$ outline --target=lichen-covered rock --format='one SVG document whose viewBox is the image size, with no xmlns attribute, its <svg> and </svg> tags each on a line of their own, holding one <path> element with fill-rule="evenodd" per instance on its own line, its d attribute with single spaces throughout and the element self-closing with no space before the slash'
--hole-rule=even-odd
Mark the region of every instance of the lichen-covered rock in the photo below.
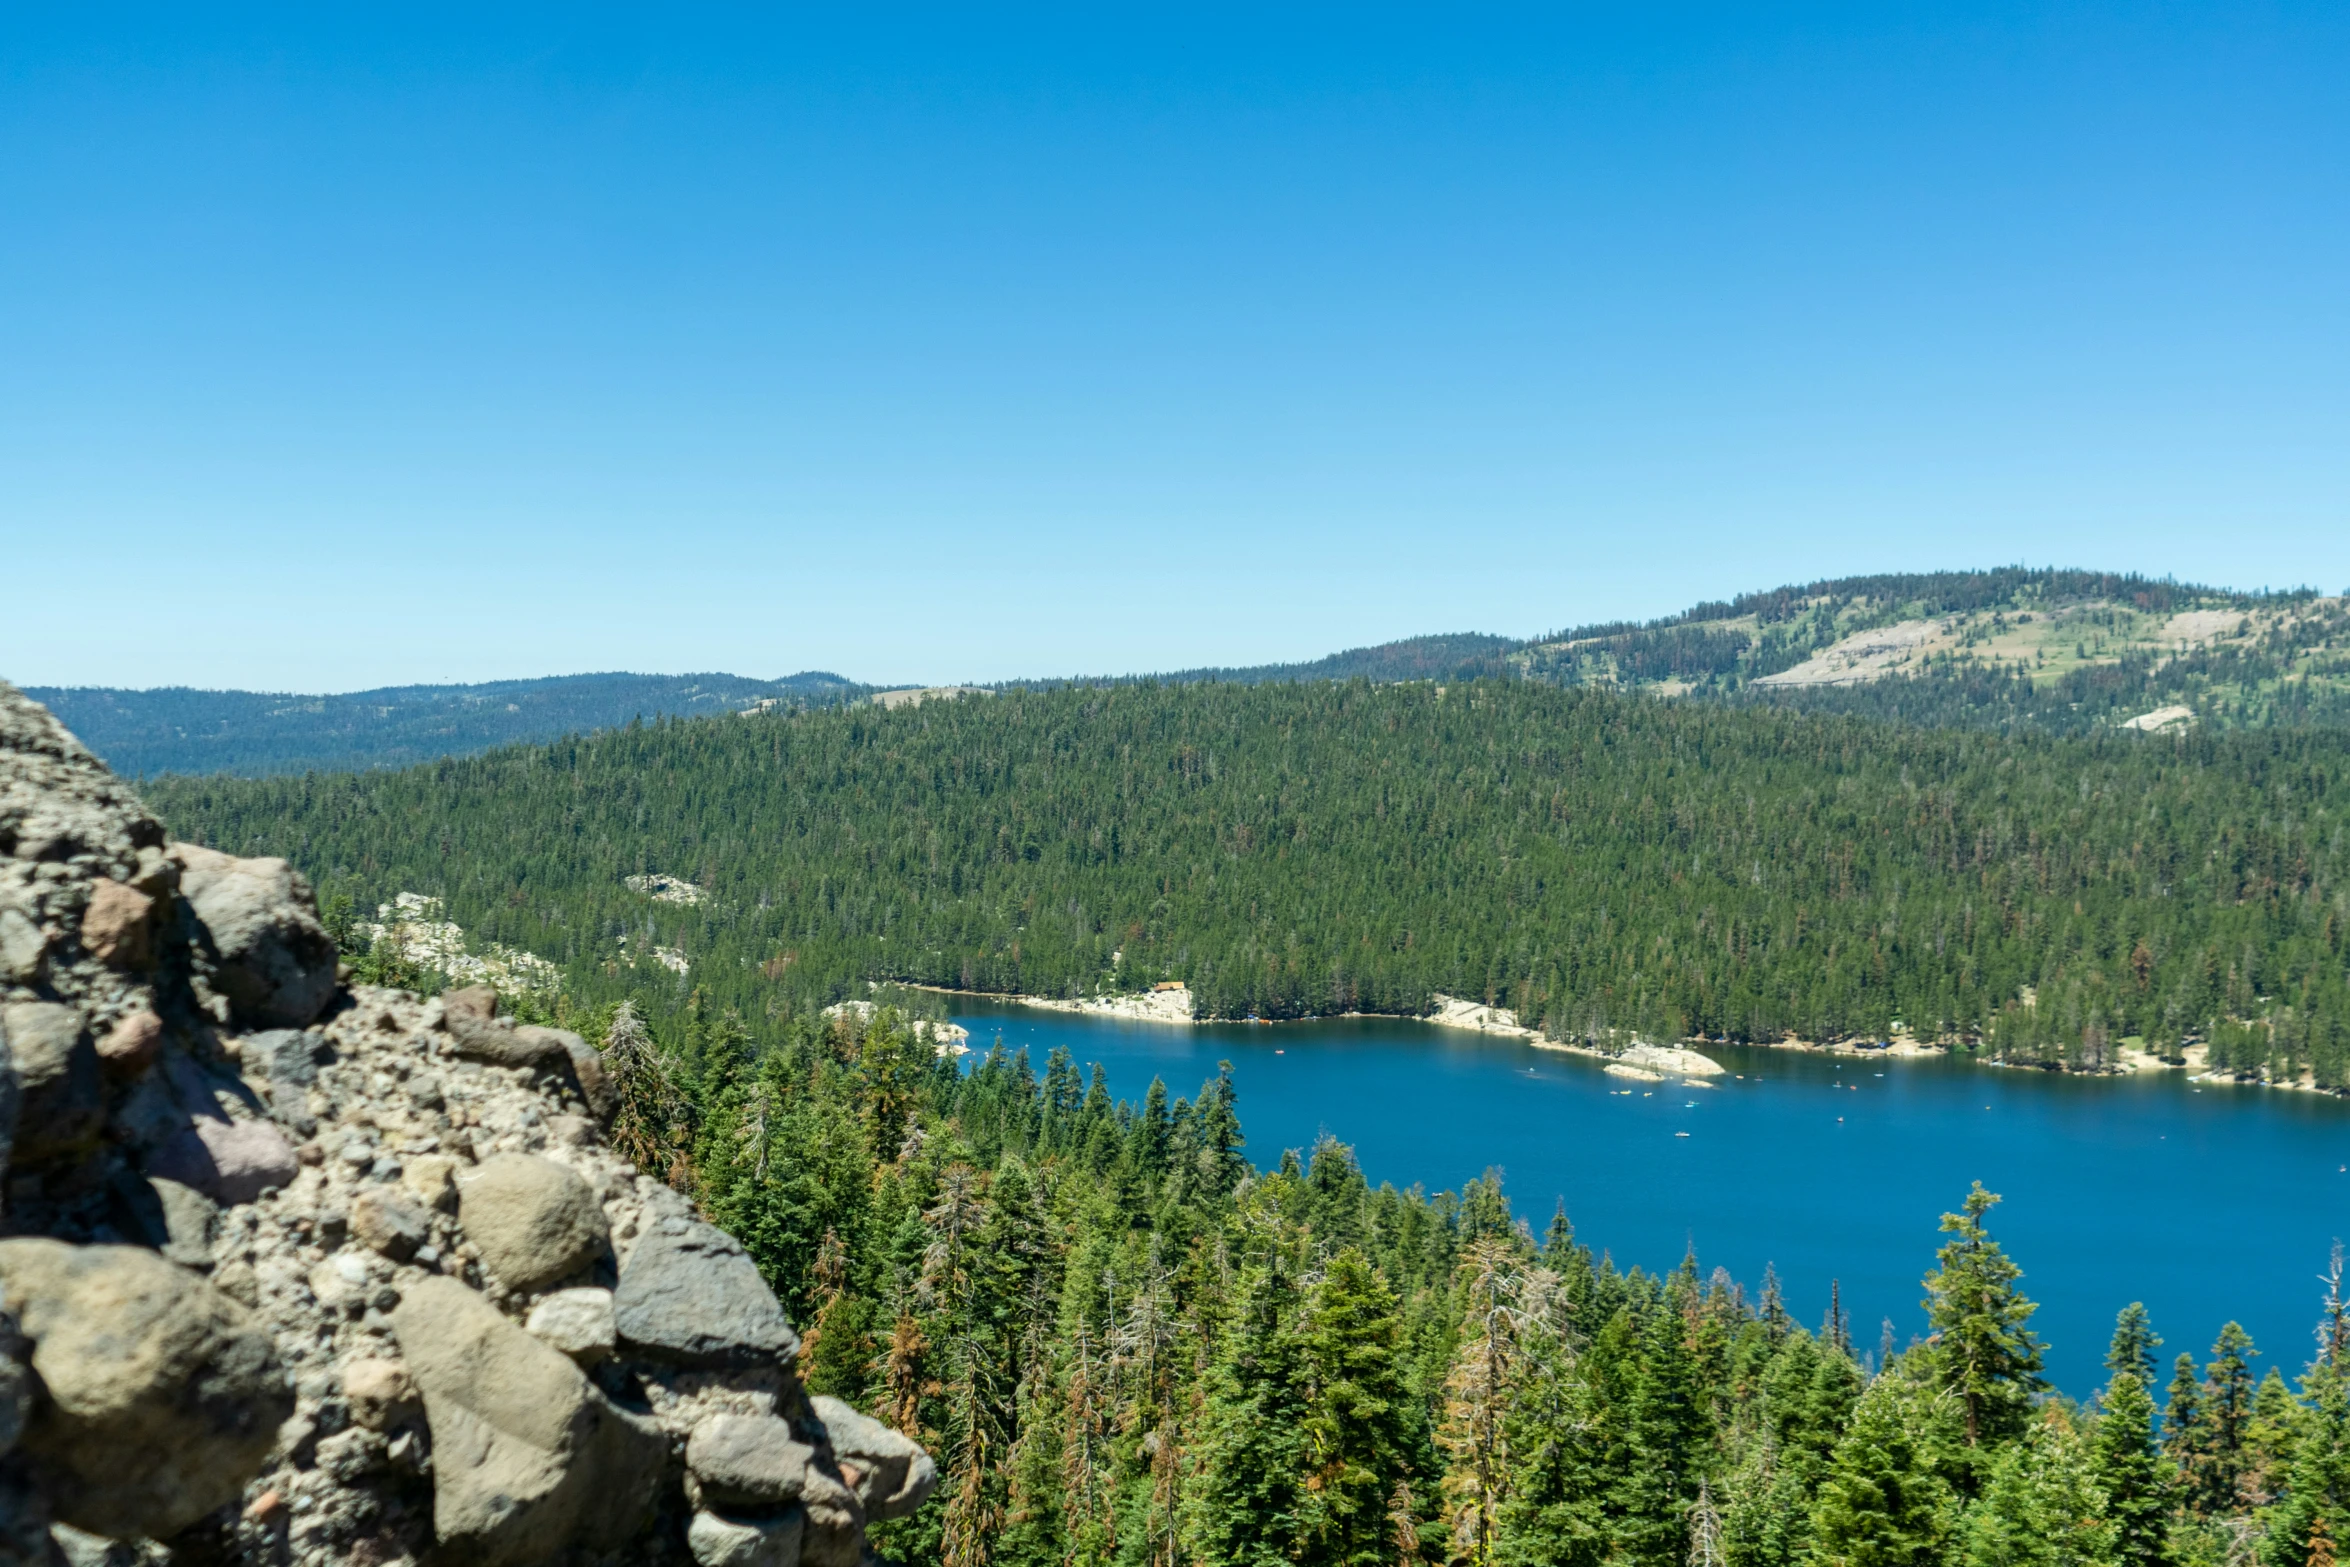
<svg viewBox="0 0 2350 1567">
<path fill-rule="evenodd" d="M 593 1190 L 574 1172 L 548 1159 L 516 1154 L 493 1157 L 459 1184 L 459 1216 L 467 1237 L 479 1249 L 484 1265 L 510 1290 L 533 1291 L 581 1272 L 608 1249 L 610 1232 Z"/>
<path fill-rule="evenodd" d="M 147 1251 L 121 1246 L 72 1246 L 52 1239 L 0 1241 L 0 1293 L 32 1346 L 30 1361 L 44 1394 L 20 1443 L 55 1516 L 66 1523 L 112 1537 L 168 1537 L 235 1497 L 266 1458 L 293 1404 L 269 1337 L 242 1308 L 196 1276 Z"/>
<path fill-rule="evenodd" d="M 623 1343 L 644 1353 L 686 1365 L 715 1366 L 788 1362 L 798 1355 L 798 1340 L 777 1300 L 738 1241 L 711 1225 L 672 1215 L 661 1219 L 633 1245 L 621 1269 L 615 1299 L 616 1324 Z"/>
<path fill-rule="evenodd" d="M 931 1455 L 910 1439 L 833 1397 L 819 1395 L 811 1399 L 811 1407 L 822 1425 L 843 1477 L 853 1486 L 869 1519 L 888 1519 L 910 1515 L 933 1491 L 938 1477 Z"/>
<path fill-rule="evenodd" d="M 391 1318 L 412 1378 L 422 1395 L 434 1447 L 434 1533 L 451 1556 L 479 1567 L 502 1567 L 550 1559 L 575 1540 L 623 1541 L 641 1525 L 660 1477 L 666 1443 L 657 1429 L 612 1405 L 569 1360 L 514 1325 L 478 1295 L 452 1280 L 429 1278 L 407 1292 Z"/>
<path fill-rule="evenodd" d="M 218 969 L 218 984 L 240 1018 L 263 1027 L 300 1027 L 316 1018 L 336 989 L 335 944 L 319 921 L 310 884 L 281 858 L 243 859 L 185 843 L 172 845 L 171 856 L 180 869 L 179 888 L 202 928 Z"/>
</svg>

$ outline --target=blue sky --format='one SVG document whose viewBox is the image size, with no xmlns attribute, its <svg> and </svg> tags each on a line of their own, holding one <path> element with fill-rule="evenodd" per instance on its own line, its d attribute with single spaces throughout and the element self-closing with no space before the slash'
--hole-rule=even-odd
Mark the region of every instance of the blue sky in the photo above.
<svg viewBox="0 0 2350 1567">
<path fill-rule="evenodd" d="M 1537 9 L 848 8 L 832 14 L 384 8 L 373 18 L 186 8 L 14 16 L 0 40 L 0 562 L 27 584 L 0 612 L 0 675 L 23 682 L 325 689 L 620 668 L 952 680 L 1293 658 L 1430 630 L 1531 632 L 1825 574 L 2027 561 L 2133 569 L 2248 587 L 2350 584 L 2350 10 L 2338 5 L 1554 6 Z"/>
</svg>

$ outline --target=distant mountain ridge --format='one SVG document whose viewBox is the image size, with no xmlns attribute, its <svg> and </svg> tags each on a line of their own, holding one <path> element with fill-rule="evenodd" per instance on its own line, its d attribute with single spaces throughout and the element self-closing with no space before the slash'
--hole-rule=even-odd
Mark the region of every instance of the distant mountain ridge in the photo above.
<svg viewBox="0 0 2350 1567">
<path fill-rule="evenodd" d="M 636 718 L 704 716 L 782 706 L 830 705 L 859 698 L 873 689 L 828 672 L 810 671 L 771 681 L 724 674 L 653 675 L 601 673 L 461 685 L 391 687 L 332 696 L 191 689 L 25 688 L 119 773 L 137 778 L 169 773 L 231 772 L 250 776 L 392 767 L 626 724 Z"/>
<path fill-rule="evenodd" d="M 1149 680 L 1172 684 L 1212 681 L 1235 684 L 1258 684 L 1287 681 L 1366 679 L 1382 683 L 1402 680 L 1471 678 L 1509 673 L 1508 655 L 1526 644 L 1505 637 L 1478 632 L 1428 635 L 1351 649 L 1306 662 L 1237 667 L 1210 667 L 1147 675 L 1118 677 L 1120 683 Z"/>
<path fill-rule="evenodd" d="M 1636 691 L 1660 697 L 1831 711 L 1922 726 L 2067 733 L 2175 727 L 2350 727 L 2350 599 L 2314 592 L 2243 593 L 2133 574 L 2015 567 L 1826 579 L 1706 602 L 1658 620 L 1596 623 L 1524 640 L 1485 633 L 1443 633 L 1360 647 L 1304 662 L 1010 682 L 997 689 L 1083 685 L 1519 679 Z M 170 689 L 28 688 L 120 772 L 270 774 L 395 766 L 646 720 L 886 699 L 888 692 L 814 670 L 772 681 L 722 674 L 589 674 L 460 686 L 410 686 L 332 696 Z"/>
</svg>

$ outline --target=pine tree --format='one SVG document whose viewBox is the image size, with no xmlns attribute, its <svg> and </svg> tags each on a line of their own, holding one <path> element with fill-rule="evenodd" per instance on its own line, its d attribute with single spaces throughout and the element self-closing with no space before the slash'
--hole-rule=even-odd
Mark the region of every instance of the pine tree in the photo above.
<svg viewBox="0 0 2350 1567">
<path fill-rule="evenodd" d="M 2032 1396 L 2043 1388 L 2041 1347 L 2026 1325 L 2037 1306 L 2014 1287 L 2022 1273 L 1988 1234 L 1982 1218 L 2000 1199 L 1976 1182 L 1958 1214 L 1944 1214 L 1941 1229 L 1955 1237 L 1938 1251 L 1939 1269 L 1926 1278 L 1927 1305 L 1942 1385 L 1961 1400 L 1966 1444 L 1975 1448 L 2020 1434 L 2029 1415 Z"/>
<path fill-rule="evenodd" d="M 1612 1478 L 1604 1465 L 1613 1423 L 1592 1382 L 1593 1360 L 1609 1351 L 1595 1345 L 1590 1355 L 1577 1357 L 1572 1340 L 1571 1305 L 1560 1282 L 1546 1269 L 1531 1275 L 1523 1304 L 1516 1393 L 1509 1410 L 1505 1444 L 1513 1459 L 1507 1489 L 1499 1511 L 1495 1561 L 1503 1567 L 1596 1567 L 1608 1550 L 1602 1500 Z"/>
<path fill-rule="evenodd" d="M 2168 1532 L 2170 1505 L 2168 1477 L 2155 1442 L 2153 1402 L 2137 1372 L 2126 1368 L 2137 1357 L 2130 1357 L 2115 1374 L 2104 1395 L 2092 1447 L 2091 1476 L 2104 1498 L 2103 1515 L 2111 1531 L 2111 1559 L 2115 1567 L 2164 1567 L 2171 1559 Z"/>
<path fill-rule="evenodd" d="M 1388 1567 L 1390 1556 L 1387 1504 L 1396 1481 L 1407 1477 L 1406 1462 L 1411 1442 L 1399 1354 L 1401 1328 L 1394 1293 L 1357 1248 L 1349 1247 L 1335 1254 L 1309 1302 L 1306 1340 L 1310 1398 L 1305 1422 L 1308 1526 L 1299 1561 L 1318 1567 Z"/>
<path fill-rule="evenodd" d="M 2278 1369 L 2271 1367 L 2262 1379 L 2254 1395 L 2252 1415 L 2246 1430 L 2245 1465 L 2239 1484 L 2240 1493 L 2255 1507 L 2267 1505 L 2284 1487 L 2293 1462 L 2303 1411 Z"/>
<path fill-rule="evenodd" d="M 1647 1567 L 1679 1567 L 1686 1550 L 1687 1510 L 1710 1463 L 1711 1424 L 1698 1368 L 1687 1343 L 1686 1283 L 1653 1303 L 1642 1320 L 1639 1360 L 1628 1406 L 1629 1468 L 1614 1488 L 1616 1546 L 1621 1559 Z"/>
<path fill-rule="evenodd" d="M 2180 1475 L 2182 1484 L 2192 1489 L 2194 1474 L 2200 1466 L 2203 1434 L 2200 1385 L 2193 1355 L 2182 1351 L 2174 1361 L 2173 1375 L 2167 1389 L 2163 1421 L 2163 1447 L 2165 1455 Z"/>
<path fill-rule="evenodd" d="M 2259 1354 L 2249 1334 L 2235 1321 L 2226 1322 L 2212 1348 L 2212 1360 L 2207 1364 L 2200 1396 L 2199 1466 L 2195 1477 L 2198 1506 L 2208 1514 L 2217 1515 L 2238 1506 L 2240 1483 L 2251 1458 L 2248 1444 L 2255 1397 L 2255 1382 L 2249 1362 Z"/>
<path fill-rule="evenodd" d="M 2113 1374 L 2130 1373 L 2138 1379 L 2142 1390 L 2151 1388 L 2157 1372 L 2155 1353 L 2163 1341 L 2153 1330 L 2148 1313 L 2142 1303 L 2132 1302 L 2119 1313 L 2105 1363 L 2107 1370 Z"/>
<path fill-rule="evenodd" d="M 2052 1408 L 2021 1437 L 1995 1452 L 1981 1498 L 1960 1517 L 1961 1557 L 1968 1567 L 2105 1567 L 2113 1561 L 2110 1524 L 2098 1513 L 2099 1497 L 2090 1478 L 2091 1465 L 2081 1440 L 2060 1410 Z"/>
<path fill-rule="evenodd" d="M 1794 1327 L 1793 1319 L 1785 1307 L 1781 1282 L 1772 1264 L 1766 1262 L 1758 1311 L 1759 1317 L 1774 1342 L 1784 1339 Z"/>
<path fill-rule="evenodd" d="M 1193 1491 L 1189 1537 L 1201 1561 L 1212 1567 L 1271 1567 L 1294 1560 L 1304 1536 L 1302 1475 L 1306 1465 L 1306 1377 L 1302 1336 L 1290 1313 L 1296 1286 L 1286 1261 L 1278 1251 L 1243 1272 L 1239 1303 L 1211 1367 L 1199 1452 L 1200 1477 Z"/>
<path fill-rule="evenodd" d="M 2285 1494 L 2270 1512 L 2262 1554 L 2266 1567 L 2307 1567 L 2322 1556 L 2330 1558 L 2350 1510 L 2350 1381 L 2336 1362 L 2324 1358 L 2313 1365 L 2303 1383 L 2304 1415 Z"/>
<path fill-rule="evenodd" d="M 1825 1567 L 1941 1567 L 1957 1511 L 1957 1499 L 1941 1471 L 1938 1449 L 1948 1440 L 1934 1402 L 1948 1396 L 1933 1387 L 1919 1386 L 1900 1373 L 1880 1374 L 1860 1399 L 1817 1493 L 1812 1522 L 1816 1559 Z"/>
</svg>

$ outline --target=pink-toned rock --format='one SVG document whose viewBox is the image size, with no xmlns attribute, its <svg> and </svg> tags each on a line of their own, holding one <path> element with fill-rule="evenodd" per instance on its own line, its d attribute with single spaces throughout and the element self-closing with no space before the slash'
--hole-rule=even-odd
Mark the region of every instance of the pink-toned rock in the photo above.
<svg viewBox="0 0 2350 1567">
<path fill-rule="evenodd" d="M 156 901 L 144 893 L 115 880 L 101 879 L 95 883 L 81 923 L 82 946 L 101 962 L 122 969 L 150 969 L 155 963 L 154 920 Z"/>
<path fill-rule="evenodd" d="M 163 1021 L 152 1011 L 143 1010 L 124 1016 L 98 1044 L 97 1048 L 102 1067 L 107 1073 L 119 1076 L 134 1076 L 151 1065 L 160 1047 L 163 1036 Z"/>
<path fill-rule="evenodd" d="M 201 1119 L 160 1147 L 148 1160 L 149 1175 L 174 1180 L 230 1205 L 253 1202 L 267 1190 L 290 1185 L 299 1164 L 293 1145 L 273 1126 L 260 1122 Z"/>
</svg>

